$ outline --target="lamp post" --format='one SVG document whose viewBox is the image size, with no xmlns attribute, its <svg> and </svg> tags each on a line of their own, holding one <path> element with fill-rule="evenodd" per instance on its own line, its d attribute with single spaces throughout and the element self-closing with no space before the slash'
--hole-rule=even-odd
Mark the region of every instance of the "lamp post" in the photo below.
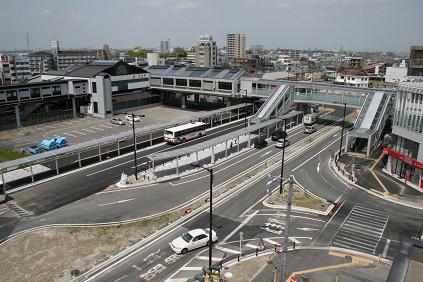
<svg viewBox="0 0 423 282">
<path fill-rule="evenodd" d="M 284 161 L 285 147 L 287 135 L 286 131 L 281 131 L 280 136 L 283 140 L 283 149 L 282 154 L 281 167 L 280 184 L 279 191 L 281 195 L 282 193 L 283 181 L 284 165 Z"/>
<path fill-rule="evenodd" d="M 141 117 L 145 117 L 145 115 L 136 115 L 132 113 L 129 113 L 128 116 L 131 116 L 132 128 L 133 134 L 133 138 L 134 156 L 134 167 L 135 179 L 138 180 L 137 171 L 137 159 L 136 150 L 137 152 L 136 144 L 135 127 L 135 122 L 134 120 L 136 116 Z"/>
<path fill-rule="evenodd" d="M 239 91 L 245 91 L 245 112 L 244 123 L 244 127 L 247 127 L 247 106 L 248 102 L 247 95 L 247 90 L 242 89 Z"/>
<path fill-rule="evenodd" d="M 341 156 L 343 141 L 344 127 L 346 112 L 346 103 L 343 103 L 344 105 L 343 117 L 342 124 L 341 134 L 340 141 L 340 145 L 339 154 L 338 158 L 342 157 Z M 335 159 L 336 161 L 336 158 Z"/>
<path fill-rule="evenodd" d="M 192 164 L 190 165 L 194 167 L 203 169 L 209 172 L 210 177 L 209 180 L 209 269 L 211 268 L 212 264 L 212 247 L 213 243 L 212 232 L 212 198 L 213 178 L 213 168 L 208 168 L 201 166 L 197 163 L 196 164 Z"/>
</svg>

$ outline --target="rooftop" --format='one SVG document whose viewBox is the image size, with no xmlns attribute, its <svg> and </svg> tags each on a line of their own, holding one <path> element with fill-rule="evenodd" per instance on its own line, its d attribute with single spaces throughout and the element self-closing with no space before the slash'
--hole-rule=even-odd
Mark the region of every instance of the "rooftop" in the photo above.
<svg viewBox="0 0 423 282">
<path fill-rule="evenodd" d="M 174 66 L 150 66 L 143 68 L 147 71 L 151 73 L 151 75 L 167 76 L 174 77 L 192 77 L 205 78 L 218 79 L 231 80 L 235 79 L 244 73 L 244 69 L 236 68 L 232 69 L 226 68 L 206 68 L 192 67 L 180 66 L 176 65 Z"/>
</svg>

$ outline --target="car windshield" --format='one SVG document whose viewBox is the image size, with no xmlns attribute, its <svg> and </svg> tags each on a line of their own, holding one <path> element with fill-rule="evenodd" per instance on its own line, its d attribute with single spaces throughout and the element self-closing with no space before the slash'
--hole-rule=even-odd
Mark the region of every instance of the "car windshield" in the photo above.
<svg viewBox="0 0 423 282">
<path fill-rule="evenodd" d="M 182 239 L 188 243 L 189 242 L 190 242 L 193 237 L 188 233 L 187 233 L 183 235 L 182 234 Z"/>
</svg>

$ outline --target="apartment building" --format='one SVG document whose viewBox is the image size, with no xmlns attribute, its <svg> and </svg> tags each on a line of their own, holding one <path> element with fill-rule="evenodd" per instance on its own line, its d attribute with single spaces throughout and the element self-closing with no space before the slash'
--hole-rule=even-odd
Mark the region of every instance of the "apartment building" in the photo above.
<svg viewBox="0 0 423 282">
<path fill-rule="evenodd" d="M 242 59 L 246 58 L 246 34 L 232 33 L 231 34 L 227 34 L 227 53 L 229 61 L 231 61 L 234 59 Z"/>
<path fill-rule="evenodd" d="M 410 56 L 408 70 L 408 75 L 411 76 L 423 76 L 423 46 L 411 46 L 410 49 Z"/>
<path fill-rule="evenodd" d="M 32 75 L 39 75 L 47 72 L 54 69 L 54 64 L 53 57 L 52 53 L 44 51 L 37 51 L 39 52 L 34 52 L 29 54 L 28 56 L 29 60 L 30 71 Z"/>
<path fill-rule="evenodd" d="M 217 46 L 216 41 L 214 41 L 212 36 L 208 34 L 202 34 L 204 35 L 200 35 L 200 40 L 199 38 L 198 46 L 195 47 L 196 51 L 196 55 L 195 64 L 196 67 L 213 67 L 217 65 Z"/>
</svg>

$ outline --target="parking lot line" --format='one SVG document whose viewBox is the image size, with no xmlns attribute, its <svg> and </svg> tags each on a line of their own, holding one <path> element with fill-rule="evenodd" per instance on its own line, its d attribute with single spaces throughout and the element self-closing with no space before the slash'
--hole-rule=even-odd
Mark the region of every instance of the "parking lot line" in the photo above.
<svg viewBox="0 0 423 282">
<path fill-rule="evenodd" d="M 95 130 L 100 130 L 101 131 L 106 130 L 104 128 L 90 127 Z"/>
<path fill-rule="evenodd" d="M 103 125 L 99 124 L 98 126 L 100 126 L 106 128 L 114 128 L 112 127 L 107 125 Z"/>
<path fill-rule="evenodd" d="M 77 131 L 72 131 L 75 133 L 82 135 L 86 135 L 86 133 L 84 133 Z"/>
<path fill-rule="evenodd" d="M 91 133 L 95 133 L 96 132 L 91 130 L 85 129 L 80 129 Z"/>
<path fill-rule="evenodd" d="M 69 133 L 63 133 L 63 135 L 67 135 L 73 137 L 78 137 Z"/>
</svg>

